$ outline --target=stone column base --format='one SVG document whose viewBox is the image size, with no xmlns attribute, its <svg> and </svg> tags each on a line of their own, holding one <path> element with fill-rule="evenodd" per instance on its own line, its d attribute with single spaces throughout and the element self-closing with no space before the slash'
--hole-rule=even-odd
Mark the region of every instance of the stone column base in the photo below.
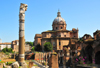
<svg viewBox="0 0 100 68">
<path fill-rule="evenodd" d="M 23 68 L 27 68 L 27 65 L 25 61 L 23 62 L 19 62 L 19 65 L 23 67 Z"/>
</svg>

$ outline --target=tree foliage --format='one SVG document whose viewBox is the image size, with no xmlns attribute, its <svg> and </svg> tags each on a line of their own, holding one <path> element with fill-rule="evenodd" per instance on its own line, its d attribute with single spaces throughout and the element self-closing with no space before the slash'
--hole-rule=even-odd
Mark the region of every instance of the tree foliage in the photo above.
<svg viewBox="0 0 100 68">
<path fill-rule="evenodd" d="M 35 51 L 35 46 L 33 46 L 32 49 L 32 51 Z"/>
<path fill-rule="evenodd" d="M 42 49 L 41 45 L 39 44 L 38 43 L 35 47 L 35 51 L 41 51 Z"/>
<path fill-rule="evenodd" d="M 44 45 L 44 51 L 52 51 L 53 49 L 53 47 L 51 43 L 50 42 L 46 42 Z"/>
<path fill-rule="evenodd" d="M 12 48 L 9 48 L 5 47 L 7 48 L 2 49 L 3 52 L 13 52 Z"/>
<path fill-rule="evenodd" d="M 26 42 L 26 44 L 30 44 L 28 45 L 32 46 L 35 44 L 33 42 Z"/>
</svg>

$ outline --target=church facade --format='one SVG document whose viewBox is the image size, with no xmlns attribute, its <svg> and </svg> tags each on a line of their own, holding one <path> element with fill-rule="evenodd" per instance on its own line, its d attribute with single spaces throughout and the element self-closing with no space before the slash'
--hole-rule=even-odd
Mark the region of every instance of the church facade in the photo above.
<svg viewBox="0 0 100 68">
<path fill-rule="evenodd" d="M 63 46 L 69 46 L 70 45 L 70 41 L 72 45 L 73 44 L 75 43 L 71 42 L 71 40 L 78 40 L 78 31 L 80 30 L 73 28 L 72 30 L 68 30 L 66 29 L 67 25 L 66 22 L 61 16 L 60 12 L 58 10 L 57 16 L 54 20 L 52 26 L 52 30 L 45 31 L 40 34 L 36 34 L 34 39 L 35 39 L 34 43 L 36 44 L 34 45 L 41 44 L 42 48 L 43 51 L 44 47 L 44 43 L 46 42 L 50 42 L 53 46 L 53 50 L 62 50 L 63 48 Z"/>
</svg>

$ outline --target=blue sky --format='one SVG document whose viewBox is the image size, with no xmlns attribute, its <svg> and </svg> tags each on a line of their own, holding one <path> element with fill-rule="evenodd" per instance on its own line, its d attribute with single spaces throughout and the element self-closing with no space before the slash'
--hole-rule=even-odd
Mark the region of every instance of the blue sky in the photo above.
<svg viewBox="0 0 100 68">
<path fill-rule="evenodd" d="M 59 9 L 61 13 L 61 17 L 65 19 L 67 26 L 66 30 L 72 30 L 72 28 L 78 28 L 79 30 L 79 36 L 81 37 L 86 33 L 91 35 L 92 37 L 93 35 L 93 31 L 94 33 L 97 29 L 100 30 L 100 0 L 0 0 L 0 38 L 1 38 L 3 42 L 11 42 L 11 41 L 19 39 L 19 11 L 20 3 L 23 3 L 28 4 L 28 8 L 26 12 L 25 13 L 25 37 L 26 41 L 34 41 L 34 38 L 35 34 L 40 33 L 47 30 L 52 30 L 52 24 L 53 20 L 57 17 L 58 8 Z"/>
</svg>

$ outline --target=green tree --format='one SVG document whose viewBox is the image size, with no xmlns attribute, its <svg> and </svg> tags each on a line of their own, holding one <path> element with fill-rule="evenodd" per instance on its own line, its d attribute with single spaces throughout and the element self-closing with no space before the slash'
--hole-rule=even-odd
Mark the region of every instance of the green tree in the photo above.
<svg viewBox="0 0 100 68">
<path fill-rule="evenodd" d="M 53 49 L 53 47 L 51 43 L 50 42 L 46 42 L 44 45 L 44 51 L 52 51 Z"/>
<path fill-rule="evenodd" d="M 12 48 L 7 48 L 8 50 L 8 52 L 12 52 Z"/>
<path fill-rule="evenodd" d="M 33 46 L 34 42 L 25 42 L 25 43 L 31 45 L 29 46 Z"/>
<path fill-rule="evenodd" d="M 6 48 L 5 48 L 1 50 L 4 52 L 6 52 Z"/>
<path fill-rule="evenodd" d="M 33 46 L 32 49 L 32 51 L 35 51 L 35 46 Z"/>
<path fill-rule="evenodd" d="M 9 48 L 5 47 L 7 48 L 2 49 L 3 52 L 13 52 L 12 48 Z"/>
<path fill-rule="evenodd" d="M 39 44 L 38 43 L 35 47 L 35 51 L 41 51 L 42 49 L 41 45 Z"/>
</svg>

